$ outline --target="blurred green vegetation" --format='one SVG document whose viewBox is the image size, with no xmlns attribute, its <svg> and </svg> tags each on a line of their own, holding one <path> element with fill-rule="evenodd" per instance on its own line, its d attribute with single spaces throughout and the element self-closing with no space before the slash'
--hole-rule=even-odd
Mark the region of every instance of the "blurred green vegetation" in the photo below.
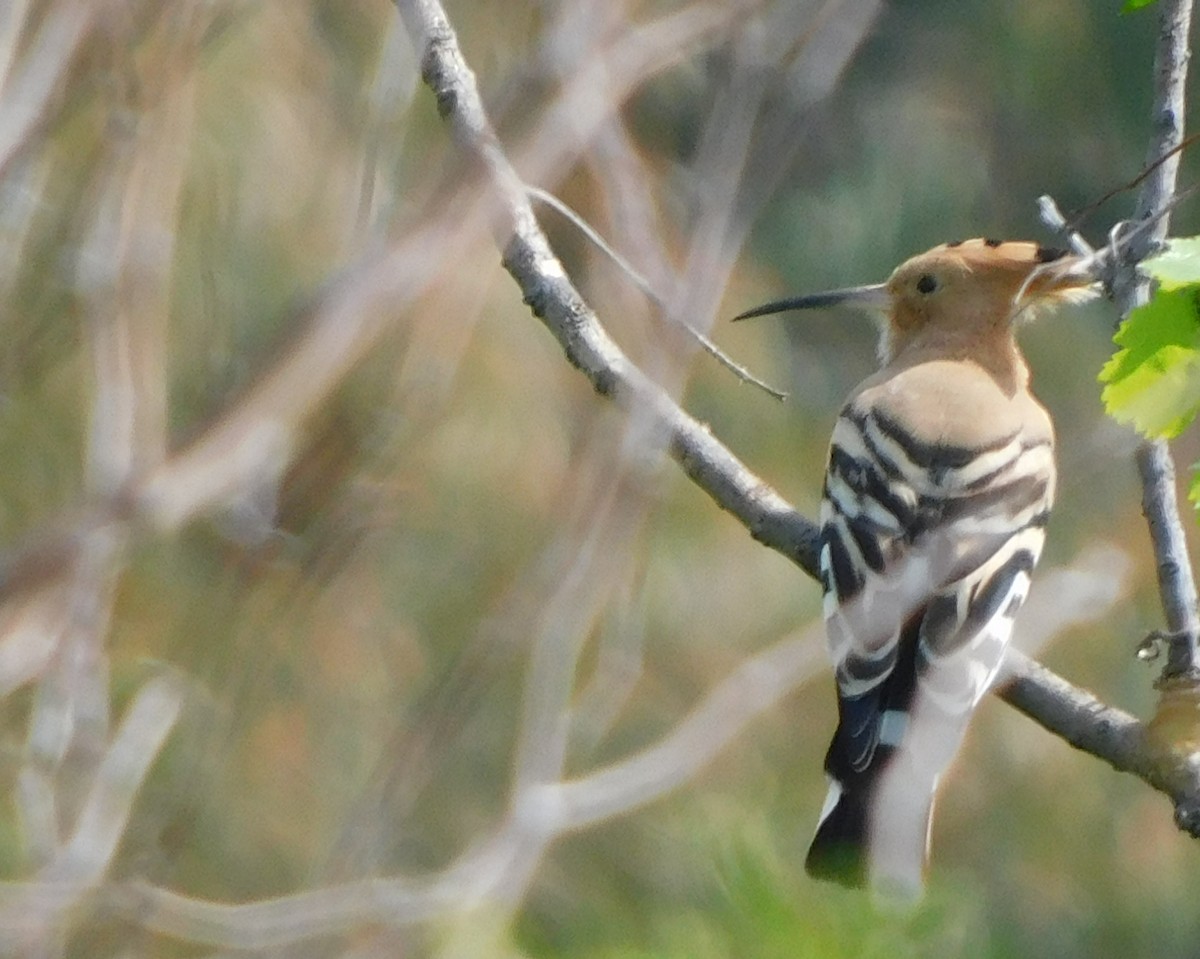
<svg viewBox="0 0 1200 959">
<path fill-rule="evenodd" d="M 560 573 L 554 545 L 619 454 L 626 420 L 566 364 L 484 238 L 404 317 L 312 420 L 280 489 L 275 530 L 248 540 L 227 515 L 192 525 L 176 538 L 139 538 L 120 587 L 109 644 L 116 704 L 147 673 L 168 664 L 191 681 L 188 710 L 143 794 L 121 852 L 121 871 L 202 897 L 243 902 L 367 873 L 413 872 L 444 865 L 504 814 L 532 623 Z M 555 844 L 511 933 L 511 950 L 527 956 L 638 959 L 683 957 L 1194 956 L 1200 935 L 1200 853 L 1173 826 L 1168 801 L 1053 738 L 999 702 L 986 703 L 939 802 L 929 900 L 911 915 L 877 914 L 865 898 L 813 885 L 800 866 L 825 786 L 820 764 L 834 723 L 831 681 L 821 674 L 752 727 L 693 783 L 666 799 Z M 1117 1 L 999 4 L 978 0 L 912 0 L 887 5 L 830 99 L 791 115 L 798 155 L 754 227 L 725 299 L 724 316 L 775 295 L 880 280 L 903 258 L 943 240 L 982 235 L 1046 240 L 1033 201 L 1047 191 L 1072 211 L 1140 171 L 1148 129 L 1154 10 L 1119 17 Z M 394 10 L 380 0 L 273 2 L 243 6 L 210 41 L 201 59 L 172 278 L 169 354 L 171 446 L 178 446 L 234 400 L 292 333 L 298 308 L 370 242 L 364 207 L 390 228 L 454 183 L 462 165 L 425 89 L 376 104 L 369 95 Z M 665 463 L 642 476 L 648 518 L 627 561 L 629 586 L 594 628 L 643 634 L 642 667 L 618 724 L 571 766 L 580 773 L 653 741 L 747 656 L 819 617 L 818 588 Z M 12 543 L 81 501 L 89 380 L 81 330 L 89 320 L 73 274 L 118 109 L 104 83 L 84 81 L 22 188 L 37 195 L 27 240 L 5 266 L 0 371 L 0 529 Z M 1127 434 L 1104 419 L 1095 374 L 1111 352 L 1112 308 L 1099 303 L 1025 331 L 1035 383 L 1060 428 L 1061 493 L 1044 564 L 1065 563 L 1089 544 L 1116 543 L 1134 559 L 1134 591 L 1102 625 L 1059 638 L 1042 658 L 1073 681 L 1144 718 L 1152 711 L 1154 673 L 1134 660 L 1134 645 L 1160 621 Z M 810 515 L 815 511 L 828 432 L 842 396 L 873 366 L 874 332 L 859 318 L 830 313 L 799 322 L 716 327 L 722 347 L 792 396 L 783 406 L 698 359 L 684 404 L 758 473 Z M 684 242 L 693 150 L 722 74 L 700 55 L 649 81 L 624 112 L 652 179 L 663 230 L 677 253 Z M 535 76 L 549 5 L 459 1 L 448 6 L 466 53 L 513 146 L 555 86 Z M 556 225 L 571 269 L 603 320 L 632 352 L 649 354 L 661 331 L 609 265 Z M 0 792 L 11 794 L 24 746 L 27 692 L 2 703 Z M 606 234 L 606 210 L 582 165 L 559 190 Z M 19 831 L 8 808 L 0 817 L 0 872 L 16 878 Z M 1132 207 L 1122 196 L 1084 227 L 1094 241 Z M 1195 211 L 1183 207 L 1174 233 L 1195 233 Z M 1180 457 L 1200 459 L 1187 436 Z"/>
</svg>

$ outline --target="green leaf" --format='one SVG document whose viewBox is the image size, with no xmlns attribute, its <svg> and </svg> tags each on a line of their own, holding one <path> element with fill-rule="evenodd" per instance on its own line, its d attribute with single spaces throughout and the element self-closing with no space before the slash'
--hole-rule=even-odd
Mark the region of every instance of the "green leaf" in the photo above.
<svg viewBox="0 0 1200 959">
<path fill-rule="evenodd" d="M 1140 266 L 1143 271 L 1158 281 L 1162 290 L 1173 290 L 1185 285 L 1200 283 L 1200 237 L 1170 239 L 1163 252 L 1142 262 Z"/>
<path fill-rule="evenodd" d="M 1157 0 L 1126 0 L 1121 10 L 1121 14 L 1126 14 L 1150 5 Z"/>
<path fill-rule="evenodd" d="M 1198 309 L 1199 286 L 1192 285 L 1169 291 L 1160 290 L 1149 303 L 1133 311 L 1113 338 L 1119 349 L 1101 371 L 1099 379 L 1104 385 L 1102 398 L 1109 414 L 1119 421 L 1132 424 L 1148 438 L 1166 438 L 1178 435 L 1195 417 L 1200 408 L 1200 313 Z"/>
</svg>

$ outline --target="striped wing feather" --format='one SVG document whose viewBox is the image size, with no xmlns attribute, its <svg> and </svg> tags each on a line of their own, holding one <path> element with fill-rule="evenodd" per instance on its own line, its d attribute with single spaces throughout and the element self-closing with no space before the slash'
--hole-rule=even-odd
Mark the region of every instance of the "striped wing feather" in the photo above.
<svg viewBox="0 0 1200 959">
<path fill-rule="evenodd" d="M 969 447 L 925 441 L 911 435 L 883 409 L 849 406 L 834 429 L 822 507 L 821 563 L 828 635 L 839 687 L 841 719 L 830 760 L 860 772 L 870 764 L 881 739 L 894 746 L 916 684 L 947 712 L 966 714 L 978 703 L 999 666 L 1043 542 L 1043 528 L 1053 494 L 1052 437 L 1048 429 L 1011 429 Z"/>
</svg>

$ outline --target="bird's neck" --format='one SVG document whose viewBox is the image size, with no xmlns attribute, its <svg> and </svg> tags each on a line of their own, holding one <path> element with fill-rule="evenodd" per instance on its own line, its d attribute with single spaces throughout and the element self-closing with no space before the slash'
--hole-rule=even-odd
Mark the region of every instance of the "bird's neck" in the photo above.
<svg viewBox="0 0 1200 959">
<path fill-rule="evenodd" d="M 969 362 L 987 372 L 1001 389 L 1011 396 L 1028 388 L 1029 370 L 1010 326 L 983 330 L 944 330 L 924 331 L 893 341 L 886 366 L 910 366 L 920 363 L 942 360 Z"/>
</svg>

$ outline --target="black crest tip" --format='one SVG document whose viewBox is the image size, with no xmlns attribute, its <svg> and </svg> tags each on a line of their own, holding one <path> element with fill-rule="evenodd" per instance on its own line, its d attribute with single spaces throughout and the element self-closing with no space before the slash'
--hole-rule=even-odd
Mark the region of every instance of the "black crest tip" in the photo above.
<svg viewBox="0 0 1200 959">
<path fill-rule="evenodd" d="M 1066 256 L 1068 252 L 1064 249 L 1044 246 L 1039 245 L 1035 255 L 1036 260 L 1040 263 L 1048 263 L 1056 261 Z"/>
</svg>

